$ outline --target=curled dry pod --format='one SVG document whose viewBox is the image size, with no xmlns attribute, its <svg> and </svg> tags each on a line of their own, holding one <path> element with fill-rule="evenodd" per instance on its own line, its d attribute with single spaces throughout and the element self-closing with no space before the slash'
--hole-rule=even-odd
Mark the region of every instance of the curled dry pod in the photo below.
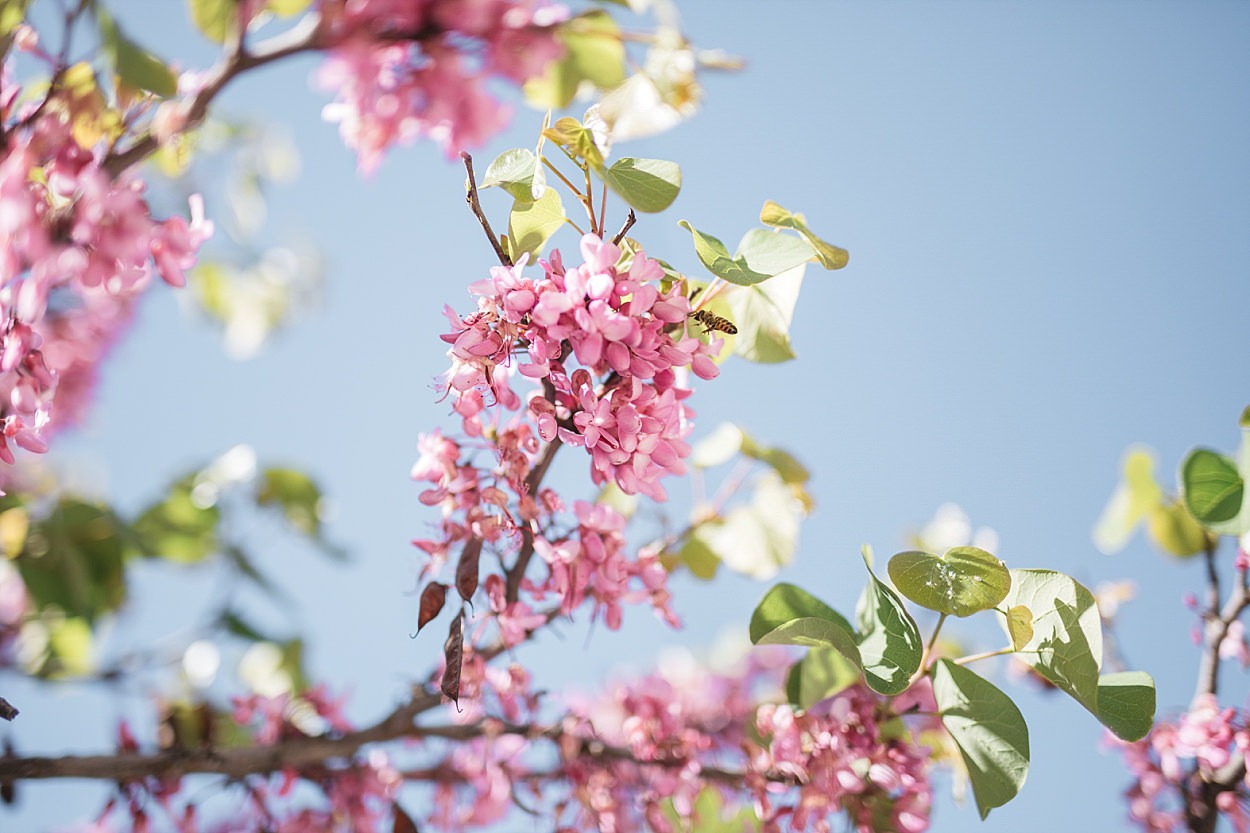
<svg viewBox="0 0 1250 833">
<path fill-rule="evenodd" d="M 482 546 L 482 539 L 473 536 L 465 545 L 458 562 L 456 574 L 456 586 L 460 596 L 464 600 L 470 602 L 477 589 L 479 581 L 479 563 Z"/>
<path fill-rule="evenodd" d="M 463 625 L 464 615 L 463 610 L 453 620 L 450 627 L 449 634 L 444 646 L 445 662 L 445 667 L 440 687 L 443 694 L 458 705 L 463 657 Z"/>
<path fill-rule="evenodd" d="M 420 599 L 417 633 L 440 613 L 444 606 L 448 587 L 444 583 L 432 582 L 423 589 Z"/>
</svg>

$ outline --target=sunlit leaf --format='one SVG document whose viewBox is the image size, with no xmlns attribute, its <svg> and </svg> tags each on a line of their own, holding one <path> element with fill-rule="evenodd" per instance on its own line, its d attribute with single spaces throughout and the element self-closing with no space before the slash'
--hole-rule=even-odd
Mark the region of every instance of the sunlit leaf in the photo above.
<svg viewBox="0 0 1250 833">
<path fill-rule="evenodd" d="M 1094 597 L 1087 589 L 1068 576 L 1054 571 L 1012 569 L 1010 573 L 1012 584 L 1005 601 L 1009 609 L 1021 604 L 1031 610 L 1034 632 L 1031 639 L 1017 652 L 1018 658 L 1033 668 L 1049 681 L 1073 697 L 1092 713 L 1098 715 L 1098 681 L 1102 659 L 1102 639 L 1101 620 Z"/>
<path fill-rule="evenodd" d="M 106 507 L 71 498 L 62 498 L 44 519 L 31 526 L 24 549 L 15 562 L 27 590 L 38 611 L 55 607 L 71 618 L 81 618 L 89 624 L 94 623 L 102 614 L 118 609 L 125 599 L 127 591 L 124 573 L 124 558 L 127 530 Z"/>
<path fill-rule="evenodd" d="M 686 566 L 695 577 L 704 580 L 710 580 L 714 578 L 721 562 L 719 557 L 716 553 L 699 535 L 697 531 L 687 538 L 678 552 L 678 559 L 680 563 Z"/>
<path fill-rule="evenodd" d="M 869 582 L 857 606 L 857 617 L 859 628 L 857 640 L 866 681 L 873 690 L 888 696 L 898 694 L 907 689 L 913 674 L 919 669 L 923 653 L 923 641 L 917 625 L 895 593 L 888 587 L 879 581 L 868 566 Z"/>
<path fill-rule="evenodd" d="M 294 469 L 273 467 L 262 470 L 256 493 L 257 503 L 263 506 L 275 505 L 280 507 L 288 523 L 299 531 L 311 537 L 319 537 L 321 529 L 321 507 L 322 493 L 310 476 L 305 473 Z"/>
<path fill-rule="evenodd" d="M 216 43 L 224 42 L 228 34 L 237 27 L 237 0 L 189 0 L 192 20 L 196 26 L 207 38 Z"/>
<path fill-rule="evenodd" d="M 763 228 L 753 228 L 746 233 L 739 244 L 735 259 L 746 263 L 747 269 L 754 273 L 771 276 L 791 270 L 814 259 L 814 251 L 803 239 Z"/>
<path fill-rule="evenodd" d="M 709 468 L 724 464 L 730 460 L 741 450 L 744 440 L 744 432 L 734 423 L 721 423 L 706 437 L 695 444 L 688 460 L 690 464 L 700 468 Z"/>
<path fill-rule="evenodd" d="M 202 505 L 193 498 L 194 477 L 186 477 L 172 485 L 164 498 L 145 509 L 134 523 L 134 530 L 137 534 L 140 548 L 144 555 L 182 563 L 194 563 L 202 560 L 218 549 L 217 527 L 220 520 L 220 509 L 215 505 Z"/>
<path fill-rule="evenodd" d="M 1210 449 L 1196 449 L 1185 458 L 1181 468 L 1184 505 L 1200 523 L 1220 533 L 1242 534 L 1244 524 L 1240 518 L 1245 500 L 1245 483 L 1234 461 Z"/>
<path fill-rule="evenodd" d="M 835 695 L 864 678 L 860 668 L 851 660 L 835 649 L 827 648 L 810 648 L 805 656 L 792 667 L 787 679 L 787 695 L 790 702 L 800 708 L 807 709 L 819 702 Z"/>
<path fill-rule="evenodd" d="M 1019 651 L 1031 640 L 1034 633 L 1033 622 L 1033 615 L 1029 608 L 1023 605 L 1017 605 L 1012 607 L 1007 611 L 1006 624 L 1009 636 L 1014 650 Z"/>
<path fill-rule="evenodd" d="M 3 0 L 0 4 L 0 37 L 6 37 L 12 34 L 13 30 L 24 21 L 26 10 L 31 0 Z"/>
<path fill-rule="evenodd" d="M 520 202 L 533 202 L 533 184 L 535 173 L 541 166 L 536 156 L 529 149 L 515 148 L 501 153 L 487 169 L 479 184 L 480 188 L 500 187 L 516 200 Z"/>
<path fill-rule="evenodd" d="M 269 11 L 279 17 L 291 17 L 302 13 L 312 5 L 312 0 L 267 0 L 266 7 Z"/>
<path fill-rule="evenodd" d="M 531 202 L 517 202 L 511 212 L 509 222 L 509 254 L 513 262 L 518 262 L 522 254 L 528 254 L 532 259 L 541 253 L 548 240 L 564 225 L 566 217 L 559 193 L 555 188 L 547 188 L 539 199 Z"/>
<path fill-rule="evenodd" d="M 827 269 L 839 269 L 845 267 L 849 261 L 849 254 L 846 250 L 828 243 L 817 236 L 808 228 L 804 215 L 790 212 L 771 200 L 764 203 L 760 219 L 766 225 L 798 231 L 813 250 L 818 261 Z"/>
<path fill-rule="evenodd" d="M 169 98 L 177 93 L 177 79 L 174 73 L 163 61 L 128 38 L 112 19 L 102 8 L 98 8 L 96 15 L 100 28 L 102 46 L 111 59 L 121 84 L 131 89 L 147 91 L 161 97 Z"/>
<path fill-rule="evenodd" d="M 734 353 L 750 361 L 761 363 L 777 363 L 796 358 L 789 337 L 790 325 L 801 287 L 806 266 L 800 267 L 777 276 L 763 284 L 738 288 L 729 295 L 729 301 L 738 330 L 734 347 Z"/>
<path fill-rule="evenodd" d="M 762 580 L 770 579 L 779 568 L 792 560 L 797 545 L 800 523 L 805 511 L 802 501 L 772 472 L 765 472 L 755 479 L 749 503 L 732 507 L 719 521 L 712 521 L 701 525 L 698 535 L 726 566 L 735 571 Z"/>
<path fill-rule="evenodd" d="M 628 204 L 639 211 L 650 213 L 659 212 L 670 206 L 679 193 L 681 185 L 681 171 L 676 163 L 663 160 L 634 158 L 627 157 L 619 160 L 607 169 L 598 168 L 597 172 L 606 184 Z"/>
<path fill-rule="evenodd" d="M 1150 512 L 1147 518 L 1147 530 L 1151 540 L 1160 548 L 1173 555 L 1180 557 L 1186 557 L 1202 553 L 1210 546 L 1214 546 L 1214 536 L 1202 527 L 1180 500 L 1171 500 L 1158 503 Z"/>
<path fill-rule="evenodd" d="M 935 665 L 933 671 L 933 692 L 943 724 L 956 742 L 967 769 L 982 820 L 994 808 L 1004 805 L 1018 794 L 1026 780 L 1029 764 L 1029 747 L 1027 727 L 1019 710 L 1007 695 L 973 672 L 942 658 Z"/>
<path fill-rule="evenodd" d="M 755 643 L 759 645 L 795 645 L 812 648 L 829 648 L 837 651 L 858 668 L 862 668 L 862 663 L 857 645 L 852 634 L 840 625 L 824 618 L 810 617 L 802 617 L 784 623 L 762 635 Z"/>
<path fill-rule="evenodd" d="M 959 617 L 965 617 L 977 612 L 994 608 L 1006 596 L 1011 583 L 1011 576 L 1004 564 L 990 553 L 975 547 L 961 546 L 949 549 L 941 556 L 918 551 L 910 551 L 897 554 L 889 561 L 888 570 L 891 579 L 902 594 L 914 602 L 932 610 Z"/>
</svg>

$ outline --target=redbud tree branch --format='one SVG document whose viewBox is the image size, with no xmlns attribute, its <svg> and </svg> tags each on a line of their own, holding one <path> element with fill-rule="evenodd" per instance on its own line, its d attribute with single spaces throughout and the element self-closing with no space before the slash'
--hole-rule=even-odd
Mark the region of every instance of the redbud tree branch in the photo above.
<svg viewBox="0 0 1250 833">
<path fill-rule="evenodd" d="M 490 242 L 501 264 L 506 267 L 510 267 L 514 265 L 510 257 L 505 253 L 480 204 L 471 155 L 467 152 L 461 151 L 460 156 L 465 166 L 468 179 L 466 200 Z"/>
</svg>

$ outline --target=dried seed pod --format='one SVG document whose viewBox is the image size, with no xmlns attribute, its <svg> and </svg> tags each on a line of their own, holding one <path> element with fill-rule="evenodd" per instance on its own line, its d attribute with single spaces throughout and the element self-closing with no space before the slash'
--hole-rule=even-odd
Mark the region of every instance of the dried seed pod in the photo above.
<svg viewBox="0 0 1250 833">
<path fill-rule="evenodd" d="M 448 587 L 444 583 L 432 582 L 424 588 L 420 597 L 417 633 L 440 613 L 444 606 Z M 410 634 L 414 639 L 416 634 Z"/>
<path fill-rule="evenodd" d="M 463 657 L 463 625 L 464 615 L 463 610 L 452 621 L 448 637 L 444 645 L 445 667 L 440 687 L 443 694 L 458 705 Z"/>
<path fill-rule="evenodd" d="M 398 803 L 393 803 L 393 818 L 392 833 L 419 833 L 417 826 L 411 817 L 402 808 Z"/>
<path fill-rule="evenodd" d="M 482 539 L 473 536 L 465 545 L 462 551 L 458 562 L 456 574 L 456 587 L 462 599 L 470 603 L 479 583 L 479 563 L 482 546 Z"/>
</svg>

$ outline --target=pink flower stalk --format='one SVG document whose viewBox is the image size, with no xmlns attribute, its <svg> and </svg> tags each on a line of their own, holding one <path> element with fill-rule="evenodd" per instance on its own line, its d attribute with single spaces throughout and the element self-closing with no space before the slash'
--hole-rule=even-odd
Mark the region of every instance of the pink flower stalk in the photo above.
<svg viewBox="0 0 1250 833">
<path fill-rule="evenodd" d="M 491 75 L 519 84 L 542 73 L 564 50 L 553 28 L 568 16 L 563 7 L 542 3 L 501 0 L 322 0 L 319 5 L 327 57 L 315 78 L 319 86 L 336 91 L 336 100 L 322 111 L 327 121 L 337 122 L 345 143 L 357 153 L 361 172 L 372 172 L 389 146 L 430 136 L 451 156 L 463 148 L 480 144 L 505 126 L 508 111 L 485 90 Z"/>
</svg>

